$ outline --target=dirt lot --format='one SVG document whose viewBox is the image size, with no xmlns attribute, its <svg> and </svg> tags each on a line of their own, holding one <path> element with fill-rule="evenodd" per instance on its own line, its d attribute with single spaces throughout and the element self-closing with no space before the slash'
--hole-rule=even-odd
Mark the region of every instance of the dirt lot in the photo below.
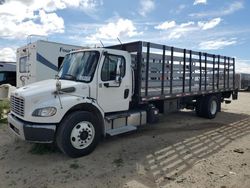
<svg viewBox="0 0 250 188">
<path fill-rule="evenodd" d="M 217 118 L 209 120 L 196 117 L 194 112 L 188 111 L 184 111 L 172 114 L 161 118 L 160 123 L 154 125 L 146 126 L 134 133 L 129 134 L 106 139 L 97 148 L 93 153 L 85 157 L 74 159 L 69 158 L 57 151 L 21 141 L 15 138 L 9 131 L 6 125 L 0 125 L 0 188 L 11 187 L 40 187 L 44 188 L 55 187 L 87 187 L 121 187 L 128 188 L 133 187 L 140 188 L 163 187 L 218 187 L 223 188 L 234 187 L 245 188 L 250 187 L 250 93 L 240 93 L 239 100 L 227 105 L 223 104 L 222 112 L 218 114 Z"/>
</svg>

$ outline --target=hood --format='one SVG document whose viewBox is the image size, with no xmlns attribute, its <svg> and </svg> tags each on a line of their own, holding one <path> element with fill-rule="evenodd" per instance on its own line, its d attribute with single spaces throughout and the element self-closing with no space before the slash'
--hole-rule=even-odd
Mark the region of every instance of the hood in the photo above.
<svg viewBox="0 0 250 188">
<path fill-rule="evenodd" d="M 56 122 L 60 121 L 61 117 L 61 113 L 67 113 L 63 110 L 68 110 L 68 107 L 75 104 L 83 97 L 88 97 L 90 93 L 88 84 L 82 82 L 78 82 L 67 80 L 60 80 L 61 85 L 61 89 L 68 91 L 60 95 L 60 99 L 55 93 L 57 80 L 53 79 L 49 79 L 51 80 L 46 80 L 34 83 L 20 88 L 15 91 L 11 94 L 24 99 L 23 107 L 24 105 L 24 116 L 17 116 L 26 121 L 37 122 L 42 122 L 46 123 L 51 122 Z M 35 117 L 31 116 L 35 109 L 46 107 L 50 107 L 50 106 L 58 108 L 57 121 L 53 115 L 53 117 L 43 118 Z M 65 108 L 61 108 L 61 104 L 63 107 Z M 19 114 L 14 114 L 17 115 Z"/>
<path fill-rule="evenodd" d="M 17 96 L 27 97 L 31 96 L 30 97 L 43 94 L 44 93 L 51 94 L 55 92 L 56 90 L 56 86 L 57 80 L 55 79 L 48 79 L 50 80 L 46 80 L 34 83 L 20 88 L 16 90 L 15 90 L 14 94 Z M 77 91 L 88 88 L 88 85 L 84 83 L 67 80 L 60 80 L 61 84 L 61 89 L 70 88 L 74 87 L 77 93 L 78 93 Z"/>
</svg>

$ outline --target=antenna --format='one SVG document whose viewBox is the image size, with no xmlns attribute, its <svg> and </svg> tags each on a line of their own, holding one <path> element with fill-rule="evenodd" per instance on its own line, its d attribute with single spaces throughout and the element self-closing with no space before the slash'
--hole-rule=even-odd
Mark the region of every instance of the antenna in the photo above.
<svg viewBox="0 0 250 188">
<path fill-rule="evenodd" d="M 27 44 L 33 43 L 32 42 L 32 38 L 38 38 L 36 39 L 42 38 L 40 39 L 44 38 L 47 42 L 48 41 L 48 37 L 44 35 L 40 35 L 32 34 L 30 35 L 28 35 L 27 38 Z"/>
<path fill-rule="evenodd" d="M 105 47 L 101 40 L 100 41 L 100 42 L 103 48 L 104 47 Z"/>
<path fill-rule="evenodd" d="M 121 46 L 122 51 L 123 49 L 123 45 L 120 39 L 117 37 L 117 39 L 119 42 Z"/>
<path fill-rule="evenodd" d="M 123 45 L 119 38 L 117 36 L 117 39 L 121 45 Z"/>
</svg>

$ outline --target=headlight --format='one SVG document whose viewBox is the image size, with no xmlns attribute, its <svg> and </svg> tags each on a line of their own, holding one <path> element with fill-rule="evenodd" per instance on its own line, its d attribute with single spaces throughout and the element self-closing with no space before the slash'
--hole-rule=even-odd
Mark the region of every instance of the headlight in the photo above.
<svg viewBox="0 0 250 188">
<path fill-rule="evenodd" d="M 55 115 L 57 111 L 55 107 L 46 107 L 44 108 L 40 108 L 35 110 L 32 114 L 33 116 L 48 117 Z"/>
</svg>

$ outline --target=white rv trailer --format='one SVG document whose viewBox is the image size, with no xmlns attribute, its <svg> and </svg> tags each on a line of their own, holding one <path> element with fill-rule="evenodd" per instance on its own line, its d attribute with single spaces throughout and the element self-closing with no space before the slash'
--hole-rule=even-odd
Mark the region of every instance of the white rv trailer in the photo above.
<svg viewBox="0 0 250 188">
<path fill-rule="evenodd" d="M 17 76 L 16 80 L 17 84 L 17 87 L 21 87 L 35 82 L 47 79 L 54 78 L 62 62 L 65 55 L 70 52 L 74 50 L 80 49 L 83 47 L 72 45 L 59 43 L 48 41 L 42 40 L 38 40 L 34 42 L 26 45 L 17 49 L 16 57 L 17 59 Z"/>
</svg>

